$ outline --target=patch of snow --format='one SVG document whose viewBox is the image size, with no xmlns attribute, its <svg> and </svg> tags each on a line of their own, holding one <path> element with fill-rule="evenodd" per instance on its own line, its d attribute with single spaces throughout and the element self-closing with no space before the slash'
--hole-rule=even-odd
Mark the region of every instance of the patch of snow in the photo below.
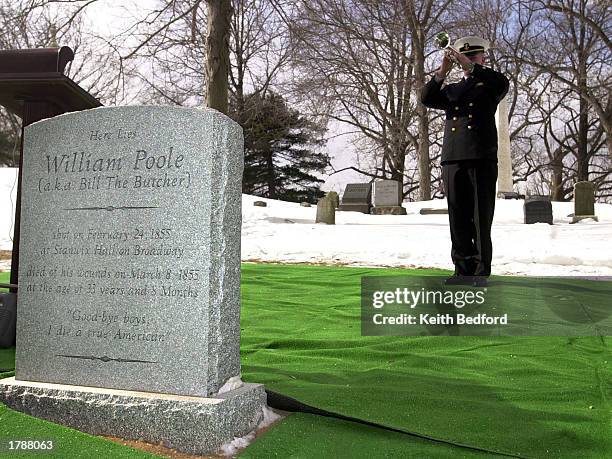
<svg viewBox="0 0 612 459">
<path fill-rule="evenodd" d="M 222 394 L 239 388 L 243 386 L 243 383 L 240 377 L 241 376 L 233 376 L 228 379 L 219 390 L 217 394 Z"/>
<path fill-rule="evenodd" d="M 235 438 L 221 447 L 221 451 L 223 455 L 231 457 L 235 456 L 239 451 L 249 446 L 254 439 L 255 439 L 257 430 L 265 429 L 272 424 L 281 419 L 282 416 L 279 415 L 266 405 L 263 406 L 263 417 L 258 425 L 257 429 L 243 437 Z"/>
</svg>

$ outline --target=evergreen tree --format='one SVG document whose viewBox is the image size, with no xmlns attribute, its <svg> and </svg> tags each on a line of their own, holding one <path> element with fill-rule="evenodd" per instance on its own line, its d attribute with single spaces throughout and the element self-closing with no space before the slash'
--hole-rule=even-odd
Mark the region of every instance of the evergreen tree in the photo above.
<svg viewBox="0 0 612 459">
<path fill-rule="evenodd" d="M 230 115 L 243 127 L 245 147 L 245 167 L 243 179 L 243 192 L 263 197 L 297 202 L 304 201 L 313 202 L 324 194 L 319 188 L 324 181 L 313 174 L 323 172 L 329 164 L 329 156 L 317 149 L 323 144 L 322 135 L 325 129 L 301 115 L 297 110 L 289 108 L 282 96 L 272 93 L 264 95 L 254 93 L 244 97 L 242 103 L 238 104 L 232 99 L 230 106 Z"/>
</svg>

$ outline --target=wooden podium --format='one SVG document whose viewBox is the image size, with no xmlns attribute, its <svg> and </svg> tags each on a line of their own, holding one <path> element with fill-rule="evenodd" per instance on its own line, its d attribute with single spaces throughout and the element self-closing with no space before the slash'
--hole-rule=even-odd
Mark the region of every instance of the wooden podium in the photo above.
<svg viewBox="0 0 612 459">
<path fill-rule="evenodd" d="M 19 172 L 13 241 L 12 260 L 10 283 L 16 285 L 18 281 L 21 198 L 21 183 L 23 159 L 23 131 L 25 127 L 37 121 L 69 112 L 79 111 L 102 106 L 99 101 L 64 74 L 65 67 L 74 57 L 73 51 L 68 47 L 12 50 L 0 50 L 0 104 L 10 112 L 20 117 L 22 121 L 22 127 Z"/>
</svg>

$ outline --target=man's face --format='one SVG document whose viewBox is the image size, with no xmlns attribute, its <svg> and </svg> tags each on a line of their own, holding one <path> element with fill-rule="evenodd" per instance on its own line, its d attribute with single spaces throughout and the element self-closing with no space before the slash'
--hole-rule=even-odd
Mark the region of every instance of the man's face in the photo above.
<svg viewBox="0 0 612 459">
<path fill-rule="evenodd" d="M 485 61 L 485 55 L 482 51 L 473 55 L 466 55 L 470 60 L 472 62 L 480 65 L 484 65 Z"/>
</svg>

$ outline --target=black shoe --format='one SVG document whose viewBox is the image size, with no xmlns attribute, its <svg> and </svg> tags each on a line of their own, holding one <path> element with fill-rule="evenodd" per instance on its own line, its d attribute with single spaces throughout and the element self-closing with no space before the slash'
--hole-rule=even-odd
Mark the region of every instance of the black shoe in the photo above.
<svg viewBox="0 0 612 459">
<path fill-rule="evenodd" d="M 474 277 L 473 276 L 469 276 L 453 275 L 445 280 L 445 285 L 473 285 L 474 281 Z"/>
<path fill-rule="evenodd" d="M 472 285 L 475 287 L 487 287 L 488 285 L 488 278 L 483 276 L 474 276 Z"/>
</svg>

